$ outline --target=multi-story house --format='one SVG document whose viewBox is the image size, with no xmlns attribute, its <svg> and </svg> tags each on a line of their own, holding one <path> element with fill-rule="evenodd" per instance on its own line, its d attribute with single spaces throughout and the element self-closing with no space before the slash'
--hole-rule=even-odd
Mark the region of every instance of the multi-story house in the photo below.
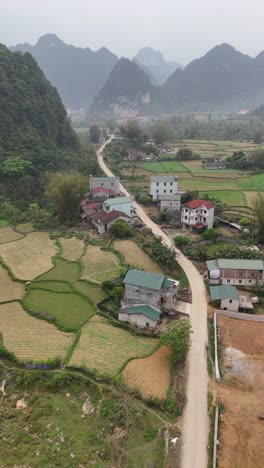
<svg viewBox="0 0 264 468">
<path fill-rule="evenodd" d="M 96 177 L 90 176 L 90 190 L 92 197 L 105 198 L 112 198 L 120 195 L 120 182 L 118 177 Z"/>
<path fill-rule="evenodd" d="M 150 190 L 149 192 L 153 200 L 153 201 L 157 201 L 160 196 L 167 195 L 176 195 L 178 192 L 178 179 L 176 175 L 171 175 L 173 176 L 152 176 L 150 179 Z"/>
<path fill-rule="evenodd" d="M 212 202 L 203 199 L 194 200 L 189 202 L 182 206 L 181 211 L 181 220 L 184 229 L 200 231 L 213 227 L 214 217 L 214 206 Z"/>
<path fill-rule="evenodd" d="M 207 261 L 207 267 L 208 271 L 207 275 L 209 280 L 209 283 L 214 284 L 223 284 L 253 286 L 258 285 L 262 286 L 264 283 L 264 261 L 256 259 L 217 259 L 213 260 Z"/>
</svg>

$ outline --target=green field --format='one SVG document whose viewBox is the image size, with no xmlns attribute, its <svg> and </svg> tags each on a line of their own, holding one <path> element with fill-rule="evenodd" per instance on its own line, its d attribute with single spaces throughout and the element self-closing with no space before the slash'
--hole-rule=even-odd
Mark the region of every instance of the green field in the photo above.
<svg viewBox="0 0 264 468">
<path fill-rule="evenodd" d="M 93 284 L 89 284 L 88 282 L 82 280 L 78 280 L 80 281 L 75 282 L 73 286 L 74 286 L 75 290 L 83 294 L 89 298 L 96 304 L 100 302 L 107 297 L 107 293 L 99 286 Z"/>
<path fill-rule="evenodd" d="M 264 174 L 258 174 L 253 176 L 246 179 L 239 179 L 238 181 L 238 185 L 241 190 L 246 191 L 264 191 Z"/>
<path fill-rule="evenodd" d="M 204 191 L 200 192 L 200 196 L 202 197 L 206 194 L 207 194 L 212 197 L 220 199 L 221 201 L 227 205 L 239 206 L 237 205 L 245 206 L 246 204 L 246 200 L 244 194 L 240 191 L 210 191 L 206 192 Z"/>
<path fill-rule="evenodd" d="M 67 293 L 59 293 L 48 291 L 33 289 L 29 293 L 23 300 L 23 304 L 26 309 L 49 314 L 57 318 L 58 323 L 67 328 L 78 329 L 96 313 L 95 308 L 86 300 L 77 294 Z"/>
<path fill-rule="evenodd" d="M 30 289 L 41 289 L 50 290 L 56 292 L 62 292 L 66 293 L 68 292 L 72 292 L 72 288 L 68 283 L 61 281 L 32 281 L 30 285 Z"/>
<path fill-rule="evenodd" d="M 70 262 L 66 260 L 64 260 L 60 258 L 56 258 L 55 261 L 55 266 L 53 269 L 37 278 L 39 280 L 58 280 L 62 281 L 71 282 L 75 281 L 79 279 L 81 273 L 80 270 L 80 266 L 78 263 L 74 262 Z"/>
<path fill-rule="evenodd" d="M 142 168 L 147 171 L 158 173 L 173 172 L 188 172 L 188 168 L 185 167 L 181 162 L 177 161 L 164 161 L 162 162 L 149 162 L 139 163 L 137 166 Z"/>
</svg>

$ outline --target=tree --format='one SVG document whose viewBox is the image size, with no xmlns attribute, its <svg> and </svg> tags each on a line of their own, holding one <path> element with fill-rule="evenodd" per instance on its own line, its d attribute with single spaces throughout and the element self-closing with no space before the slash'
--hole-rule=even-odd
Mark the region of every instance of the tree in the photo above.
<svg viewBox="0 0 264 468">
<path fill-rule="evenodd" d="M 137 120 L 130 120 L 125 124 L 120 126 L 119 129 L 120 133 L 124 138 L 128 140 L 130 144 L 134 147 L 139 147 L 143 140 L 143 134 L 142 129 L 140 125 Z"/>
<path fill-rule="evenodd" d="M 186 236 L 175 236 L 174 239 L 175 245 L 179 247 L 187 245 L 190 241 L 190 238 Z"/>
<path fill-rule="evenodd" d="M 261 144 L 262 142 L 262 134 L 261 130 L 257 130 L 254 135 L 254 144 Z"/>
<path fill-rule="evenodd" d="M 218 237 L 219 235 L 216 229 L 212 228 L 210 228 L 205 231 L 205 232 L 201 234 L 201 237 L 205 240 L 215 241 Z"/>
<path fill-rule="evenodd" d="M 254 213 L 256 218 L 256 222 L 258 231 L 258 238 L 259 242 L 264 243 L 264 194 L 259 192 L 253 201 L 253 205 Z"/>
<path fill-rule="evenodd" d="M 62 222 L 71 223 L 77 218 L 80 211 L 80 202 L 84 195 L 88 185 L 87 178 L 78 173 L 72 172 L 68 174 L 56 173 L 50 176 L 46 193 L 47 198 L 54 203 L 57 212 Z"/>
<path fill-rule="evenodd" d="M 159 121 L 156 123 L 155 124 L 152 130 L 152 135 L 154 140 L 156 144 L 163 144 L 168 138 L 170 134 L 171 129 L 168 121 L 162 120 L 164 121 Z"/>
<path fill-rule="evenodd" d="M 171 350 L 171 359 L 174 364 L 183 360 L 188 352 L 190 345 L 189 339 L 190 335 L 191 327 L 189 322 L 187 319 L 183 319 L 177 321 L 174 326 L 161 334 L 160 343 L 162 345 L 167 345 Z"/>
<path fill-rule="evenodd" d="M 16 158 L 10 158 L 6 159 L 3 163 L 3 172 L 6 176 L 11 177 L 18 178 L 24 175 L 33 167 L 31 161 L 25 160 L 19 157 L 14 157 Z"/>
<path fill-rule="evenodd" d="M 95 144 L 99 143 L 101 135 L 101 131 L 100 127 L 96 124 L 89 126 L 90 141 Z"/>
<path fill-rule="evenodd" d="M 192 150 L 191 149 L 186 147 L 187 148 L 180 148 L 177 153 L 177 155 L 176 155 L 178 160 L 189 160 L 193 159 L 194 154 Z"/>
<path fill-rule="evenodd" d="M 190 201 L 195 200 L 199 198 L 199 191 L 197 190 L 195 191 L 188 191 L 183 194 L 182 193 L 181 199 L 181 203 L 184 204 L 188 203 Z"/>
<path fill-rule="evenodd" d="M 115 237 L 120 238 L 130 237 L 132 233 L 132 231 L 128 223 L 124 220 L 120 219 L 120 220 L 115 221 L 109 230 L 111 234 Z"/>
</svg>

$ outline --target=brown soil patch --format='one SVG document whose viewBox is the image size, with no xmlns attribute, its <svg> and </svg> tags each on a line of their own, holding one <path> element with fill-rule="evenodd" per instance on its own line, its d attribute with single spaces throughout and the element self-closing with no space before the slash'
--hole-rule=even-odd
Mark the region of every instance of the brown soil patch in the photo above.
<svg viewBox="0 0 264 468">
<path fill-rule="evenodd" d="M 160 399 L 165 399 L 167 390 L 168 390 L 170 383 L 170 350 L 166 346 L 162 346 L 153 354 L 149 357 L 130 361 L 124 370 L 123 375 L 129 388 L 138 389 L 144 398 L 156 397 Z"/>
<path fill-rule="evenodd" d="M 32 232 L 34 229 L 34 228 L 32 224 L 33 223 L 28 222 L 28 223 L 19 224 L 16 228 L 19 232 L 26 233 Z"/>
<path fill-rule="evenodd" d="M 114 244 L 115 249 L 119 250 L 124 256 L 126 262 L 130 264 L 139 268 L 142 268 L 147 271 L 154 273 L 163 273 L 160 267 L 144 252 L 142 250 L 134 241 L 128 240 L 117 240 Z"/>
<path fill-rule="evenodd" d="M 4 227 L 0 229 L 0 244 L 8 243 L 14 241 L 21 239 L 23 236 L 23 235 L 13 230 L 13 228 L 9 227 Z"/>
<path fill-rule="evenodd" d="M 6 269 L 1 266 L 0 267 L 0 302 L 3 302 L 18 299 L 22 299 L 25 293 L 25 288 L 23 284 L 12 280 L 9 275 Z"/>
<path fill-rule="evenodd" d="M 237 348 L 246 354 L 251 355 L 264 355 L 264 323 L 252 322 L 224 317 L 219 316 L 218 319 L 220 335 L 221 335 L 223 339 L 223 343 L 224 347 L 230 347 Z"/>
<path fill-rule="evenodd" d="M 63 253 L 62 256 L 66 259 L 70 261 L 75 261 L 79 259 L 83 253 L 84 247 L 84 245 L 83 240 L 78 239 L 74 237 L 73 237 L 69 239 L 60 239 L 60 243 L 61 243 L 63 249 Z"/>
<path fill-rule="evenodd" d="M 50 238 L 48 233 L 42 232 L 35 232 L 29 234 L 24 238 L 14 242 L 10 242 L 0 246 L 0 254 L 4 261 L 10 268 L 14 275 L 18 278 L 24 280 L 31 280 L 51 269 L 53 266 L 51 259 L 57 252 L 57 248 L 54 242 Z"/>
</svg>

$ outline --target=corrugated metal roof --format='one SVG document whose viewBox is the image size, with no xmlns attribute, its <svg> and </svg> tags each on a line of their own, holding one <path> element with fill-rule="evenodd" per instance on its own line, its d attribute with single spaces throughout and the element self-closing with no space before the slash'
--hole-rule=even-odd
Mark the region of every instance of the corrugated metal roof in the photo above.
<svg viewBox="0 0 264 468">
<path fill-rule="evenodd" d="M 131 198 L 129 197 L 123 196 L 125 197 L 118 197 L 106 200 L 105 200 L 104 204 L 107 206 L 112 206 L 117 204 L 130 203 L 131 203 Z"/>
<path fill-rule="evenodd" d="M 263 260 L 253 259 L 215 259 L 217 260 L 208 261 L 207 264 L 208 270 L 217 269 L 225 269 L 246 270 L 264 270 L 264 264 Z"/>
<path fill-rule="evenodd" d="M 128 314 L 141 314 L 155 321 L 159 319 L 161 312 L 158 310 L 149 305 L 143 304 L 142 305 L 138 305 L 131 307 L 127 308 L 126 310 Z"/>
<path fill-rule="evenodd" d="M 210 287 L 210 293 L 212 301 L 217 300 L 227 299 L 229 298 L 239 300 L 239 295 L 237 291 L 236 287 L 235 287 L 231 285 L 222 285 L 218 286 L 214 286 Z"/>
<path fill-rule="evenodd" d="M 160 290 L 166 278 L 164 275 L 162 275 L 146 272 L 139 270 L 133 270 L 133 269 L 128 271 L 123 281 L 124 284 L 128 284 L 136 286 L 140 286 L 151 289 L 156 290 Z"/>
</svg>

